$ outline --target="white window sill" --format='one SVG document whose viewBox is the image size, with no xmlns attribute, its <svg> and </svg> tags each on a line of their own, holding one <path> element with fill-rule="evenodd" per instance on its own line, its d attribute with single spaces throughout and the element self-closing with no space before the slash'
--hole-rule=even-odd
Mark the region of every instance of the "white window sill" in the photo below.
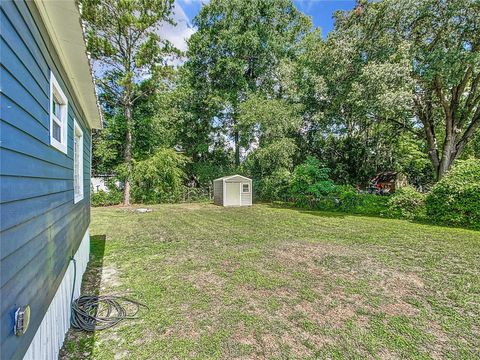
<svg viewBox="0 0 480 360">
<path fill-rule="evenodd" d="M 74 196 L 74 204 L 78 203 L 79 201 L 83 200 L 84 197 L 82 193 L 81 195 L 78 195 Z"/>
<path fill-rule="evenodd" d="M 65 154 L 67 154 L 67 148 L 66 144 L 64 144 L 56 140 L 55 138 L 51 137 L 50 141 L 50 145 L 60 151 Z"/>
</svg>

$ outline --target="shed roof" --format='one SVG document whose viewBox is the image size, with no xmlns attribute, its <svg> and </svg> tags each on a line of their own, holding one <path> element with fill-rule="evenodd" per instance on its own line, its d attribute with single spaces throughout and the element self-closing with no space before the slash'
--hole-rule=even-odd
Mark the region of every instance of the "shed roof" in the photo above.
<svg viewBox="0 0 480 360">
<path fill-rule="evenodd" d="M 387 171 L 379 173 L 370 181 L 375 182 L 393 182 L 396 180 L 398 173 L 393 171 Z"/>
<path fill-rule="evenodd" d="M 231 178 L 238 177 L 240 177 L 247 180 L 251 181 L 251 179 L 247 177 L 241 175 L 235 174 L 236 175 L 223 176 L 225 177 L 218 178 L 213 181 L 226 180 L 227 180 Z"/>
</svg>

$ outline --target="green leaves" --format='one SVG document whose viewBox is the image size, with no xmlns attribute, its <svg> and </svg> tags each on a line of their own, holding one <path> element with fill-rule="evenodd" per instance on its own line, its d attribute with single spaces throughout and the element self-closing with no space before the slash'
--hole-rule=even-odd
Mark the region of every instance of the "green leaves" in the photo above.
<svg viewBox="0 0 480 360">
<path fill-rule="evenodd" d="M 197 31 L 188 41 L 187 60 L 185 64 L 185 76 L 196 97 L 195 101 L 208 107 L 195 106 L 195 111 L 202 112 L 192 114 L 192 119 L 204 119 L 203 113 L 207 112 L 210 116 L 207 121 L 214 123 L 221 134 L 232 141 L 236 155 L 236 163 L 240 164 L 240 145 L 245 146 L 245 151 L 249 151 L 259 132 L 271 130 L 276 126 L 270 121 L 266 125 L 266 119 L 255 121 L 255 109 L 249 109 L 245 102 L 250 102 L 249 97 L 281 98 L 278 93 L 281 86 L 277 68 L 283 60 L 294 57 L 295 42 L 304 36 L 310 29 L 311 25 L 308 19 L 295 8 L 291 0 L 256 0 L 252 1 L 230 0 L 214 0 L 204 5 L 194 20 Z M 283 117 L 273 116 L 276 121 L 281 122 Z M 265 102 L 260 106 L 269 111 Z M 288 113 L 285 109 L 280 109 L 283 114 Z"/>
<path fill-rule="evenodd" d="M 134 167 L 133 178 L 133 189 L 132 193 L 135 200 L 142 203 L 161 203 L 178 201 L 182 192 L 185 175 L 184 169 L 188 161 L 186 157 L 176 152 L 172 149 L 160 149 L 154 155 L 147 159 L 136 163 Z"/>
<path fill-rule="evenodd" d="M 294 171 L 291 189 L 292 196 L 300 201 L 307 198 L 315 199 L 323 195 L 327 195 L 335 189 L 335 184 L 330 178 L 330 169 L 322 166 L 319 160 L 313 157 L 308 157 L 304 163 L 296 167 Z"/>
<path fill-rule="evenodd" d="M 154 0 L 150 1 L 136 0 L 81 0 L 82 16 L 86 26 L 87 32 L 88 48 L 91 53 L 92 58 L 96 61 L 98 66 L 102 66 L 105 74 L 116 72 L 118 76 L 120 87 L 126 87 L 127 91 L 131 91 L 131 84 L 140 80 L 151 77 L 156 75 L 155 69 L 161 64 L 166 67 L 165 56 L 178 54 L 178 50 L 174 49 L 171 45 L 160 37 L 159 29 L 162 22 L 173 22 L 171 18 L 173 6 L 173 0 Z"/>
<path fill-rule="evenodd" d="M 432 220 L 440 223 L 471 227 L 480 229 L 480 160 L 476 159 L 459 161 L 447 175 L 433 187 L 427 198 L 427 213 Z"/>
<path fill-rule="evenodd" d="M 261 145 L 265 145 L 271 142 L 282 138 L 291 136 L 299 130 L 302 120 L 296 107 L 283 100 L 275 99 L 268 99 L 253 95 L 240 105 L 238 115 L 238 128 L 241 132 L 244 140 L 249 140 L 244 144 L 247 148 L 252 141 L 257 140 Z"/>
</svg>

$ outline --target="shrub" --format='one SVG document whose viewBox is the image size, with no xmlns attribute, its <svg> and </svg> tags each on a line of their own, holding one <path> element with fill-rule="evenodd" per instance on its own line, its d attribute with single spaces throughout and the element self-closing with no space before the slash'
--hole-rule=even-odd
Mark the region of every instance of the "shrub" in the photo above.
<svg viewBox="0 0 480 360">
<path fill-rule="evenodd" d="M 384 216 L 387 212 L 387 207 L 388 197 L 380 196 L 372 194 L 358 194 L 353 187 L 349 185 L 334 185 L 333 189 L 329 194 L 317 196 L 316 198 L 310 198 L 295 202 L 295 206 L 326 211 L 338 211 L 361 215 Z"/>
<path fill-rule="evenodd" d="M 425 213 L 425 201 L 426 195 L 416 191 L 412 186 L 408 186 L 403 188 L 396 191 L 390 198 L 388 202 L 388 214 L 395 217 L 400 217 L 408 219 L 419 219 L 424 217 Z"/>
<path fill-rule="evenodd" d="M 183 197 L 182 201 L 187 202 L 207 202 L 211 200 L 211 189 L 207 187 L 193 187 L 183 186 Z"/>
<path fill-rule="evenodd" d="M 342 211 L 349 212 L 353 212 L 357 208 L 361 201 L 361 195 L 358 194 L 353 186 L 349 185 L 336 185 L 335 187 L 334 194 L 338 208 Z"/>
<path fill-rule="evenodd" d="M 118 189 L 114 188 L 110 188 L 109 192 L 101 190 L 97 192 L 91 192 L 91 205 L 95 207 L 100 206 L 108 206 L 117 205 L 121 203 L 123 198 L 123 192 Z"/>
<path fill-rule="evenodd" d="M 289 197 L 291 182 L 291 173 L 286 169 L 281 169 L 277 170 L 270 176 L 263 177 L 263 178 L 255 183 L 256 192 L 258 197 L 263 200 L 278 201 L 288 201 Z"/>
<path fill-rule="evenodd" d="M 172 149 L 159 149 L 152 157 L 136 163 L 133 170 L 132 183 L 132 195 L 135 202 L 146 203 L 166 203 L 179 201 L 182 197 L 183 193 L 183 184 L 185 176 L 184 169 L 187 162 L 187 158 Z"/>
<path fill-rule="evenodd" d="M 476 159 L 469 159 L 471 160 L 458 161 L 454 167 L 433 187 L 426 200 L 426 207 L 427 215 L 434 221 L 439 223 L 470 227 L 480 229 L 480 160 Z"/>
<path fill-rule="evenodd" d="M 318 200 L 322 196 L 330 195 L 335 189 L 335 185 L 329 176 L 330 174 L 330 169 L 322 166 L 319 160 L 313 157 L 308 157 L 306 161 L 302 164 L 297 166 L 294 170 L 291 185 L 291 194 L 297 202 L 304 205 Z"/>
<path fill-rule="evenodd" d="M 381 196 L 373 194 L 358 194 L 359 200 L 358 204 L 352 212 L 356 214 L 375 216 L 384 216 L 387 212 L 387 205 L 389 198 L 385 196 Z"/>
</svg>

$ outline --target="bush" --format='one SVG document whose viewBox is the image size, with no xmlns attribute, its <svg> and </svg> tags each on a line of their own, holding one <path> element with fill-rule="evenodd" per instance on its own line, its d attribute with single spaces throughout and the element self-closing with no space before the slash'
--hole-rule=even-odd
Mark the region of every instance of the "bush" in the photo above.
<svg viewBox="0 0 480 360">
<path fill-rule="evenodd" d="M 321 195 L 315 198 L 304 199 L 301 201 L 295 201 L 294 206 L 325 211 L 339 211 L 349 213 L 362 215 L 381 216 L 385 215 L 387 212 L 387 207 L 388 197 L 371 194 L 358 194 L 353 187 L 349 185 L 335 185 L 333 190 L 327 195 Z"/>
<path fill-rule="evenodd" d="M 277 170 L 270 176 L 263 177 L 261 180 L 255 182 L 256 195 L 262 200 L 279 201 L 288 201 L 290 192 L 291 180 L 291 174 L 286 168 Z"/>
<path fill-rule="evenodd" d="M 91 205 L 95 207 L 100 206 L 108 206 L 117 205 L 121 203 L 123 199 L 123 193 L 119 190 L 115 188 L 111 188 L 109 192 L 101 190 L 97 192 L 91 192 Z"/>
<path fill-rule="evenodd" d="M 480 161 L 477 159 L 458 161 L 454 167 L 433 187 L 426 200 L 426 208 L 427 214 L 434 222 L 453 225 L 470 227 L 480 229 Z"/>
<path fill-rule="evenodd" d="M 294 170 L 291 185 L 291 194 L 295 201 L 302 205 L 306 205 L 312 202 L 316 202 L 320 197 L 330 195 L 335 189 L 335 184 L 330 178 L 330 169 L 322 166 L 319 160 L 313 157 L 308 157 L 306 161 L 302 164 L 297 166 Z"/>
<path fill-rule="evenodd" d="M 403 188 L 396 191 L 390 198 L 388 202 L 388 213 L 390 216 L 406 218 L 411 220 L 424 218 L 425 214 L 425 201 L 426 197 L 425 194 L 418 192 L 411 186 L 408 186 Z"/>
<path fill-rule="evenodd" d="M 366 215 L 373 216 L 384 216 L 387 212 L 387 205 L 389 198 L 385 196 L 381 196 L 373 194 L 358 194 L 359 199 L 359 203 L 352 212 L 356 214 Z"/>
<path fill-rule="evenodd" d="M 187 162 L 187 158 L 172 149 L 159 149 L 152 157 L 136 163 L 133 170 L 132 181 L 132 196 L 135 202 L 146 203 L 167 203 L 180 201 L 183 195 L 183 184 L 185 176 L 184 169 Z"/>
<path fill-rule="evenodd" d="M 361 195 L 358 194 L 353 186 L 347 185 L 336 185 L 335 187 L 334 194 L 338 208 L 342 211 L 349 212 L 353 212 L 357 208 L 361 201 Z"/>
</svg>

